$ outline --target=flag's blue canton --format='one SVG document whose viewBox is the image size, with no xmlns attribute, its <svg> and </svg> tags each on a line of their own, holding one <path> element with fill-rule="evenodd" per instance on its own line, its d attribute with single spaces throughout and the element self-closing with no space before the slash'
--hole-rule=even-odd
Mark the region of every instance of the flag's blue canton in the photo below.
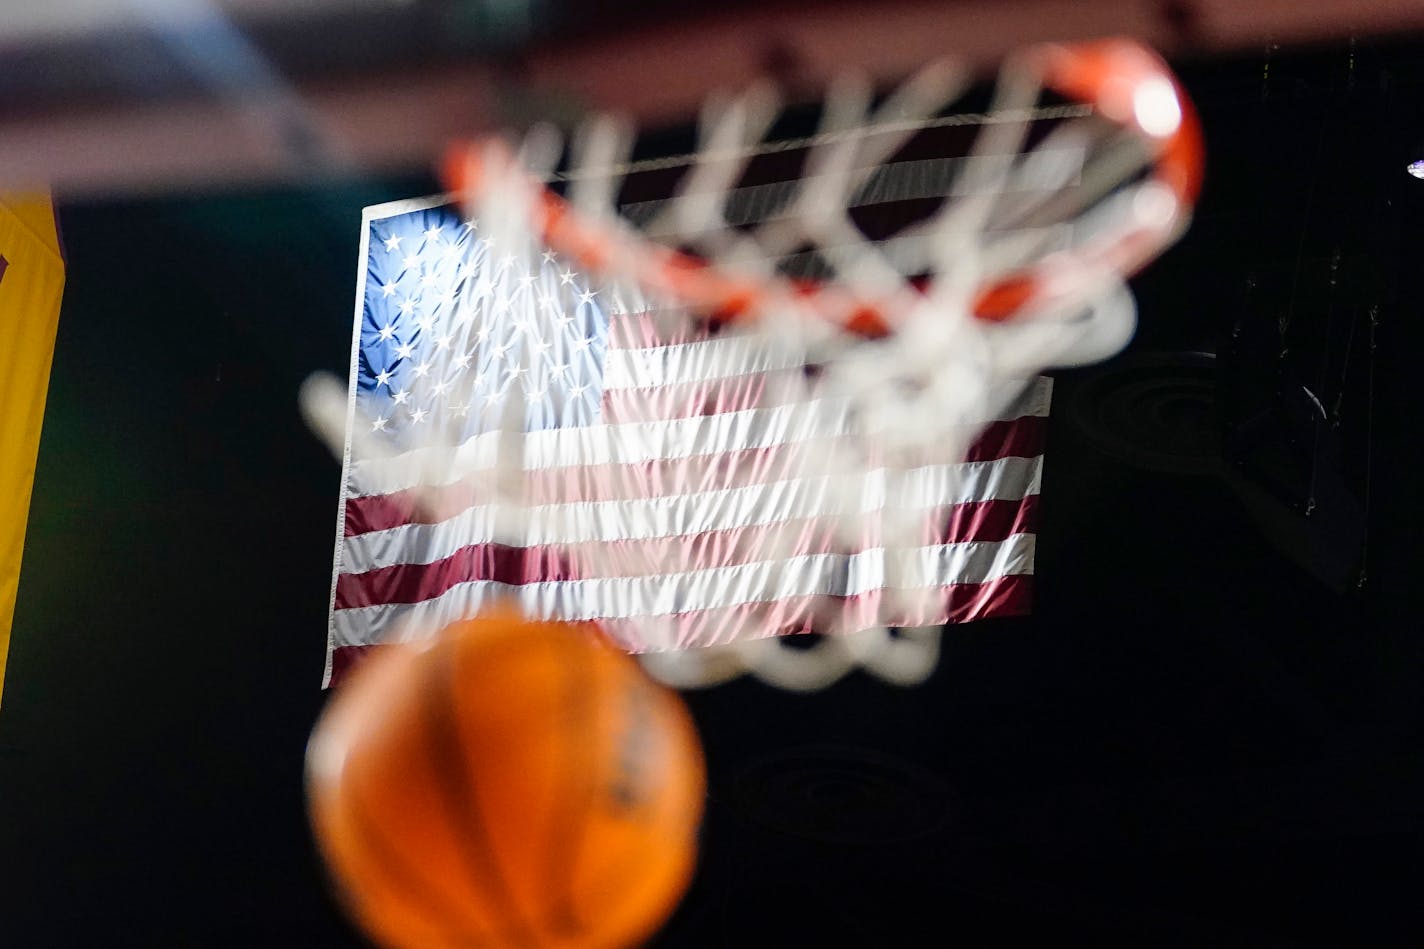
<svg viewBox="0 0 1424 949">
<path fill-rule="evenodd" d="M 526 430 L 588 425 L 598 421 L 602 396 L 602 371 L 608 325 L 606 299 L 552 252 L 523 258 L 480 232 L 478 221 L 463 219 L 455 206 L 444 206 L 371 221 L 358 359 L 358 401 L 372 428 L 413 444 L 462 439 L 497 427 L 512 385 L 519 385 L 526 402 Z"/>
</svg>

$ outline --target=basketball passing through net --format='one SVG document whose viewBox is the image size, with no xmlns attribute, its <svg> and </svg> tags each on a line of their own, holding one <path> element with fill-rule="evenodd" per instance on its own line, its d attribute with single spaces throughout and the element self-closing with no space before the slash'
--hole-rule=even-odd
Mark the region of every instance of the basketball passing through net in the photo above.
<svg viewBox="0 0 1424 949">
<path fill-rule="evenodd" d="M 567 369 L 558 335 L 499 350 L 506 382 L 454 423 L 430 426 L 421 446 L 391 444 L 355 419 L 342 386 L 314 382 L 303 391 L 308 418 L 338 449 L 374 463 L 417 468 L 407 481 L 418 503 L 436 511 L 459 483 L 470 541 L 537 553 L 573 583 L 523 585 L 509 592 L 532 617 L 596 622 L 670 685 L 706 685 L 747 671 L 786 689 L 820 688 L 857 666 L 892 682 L 916 683 L 931 671 L 954 594 L 941 579 L 966 557 L 951 528 L 960 491 L 976 474 L 964 460 L 986 422 L 1004 417 L 1043 370 L 1100 361 L 1124 347 L 1136 324 L 1127 278 L 1173 242 L 1186 225 L 1201 182 L 1201 139 L 1191 107 L 1163 61 L 1136 42 L 1031 46 L 1004 61 L 982 110 L 955 111 L 961 99 L 982 94 L 976 75 L 949 62 L 931 64 L 887 92 L 851 75 L 835 80 L 817 105 L 784 102 L 769 84 L 707 100 L 692 153 L 633 161 L 634 130 L 614 117 L 596 116 L 566 137 L 548 126 L 452 148 L 443 168 L 450 188 L 467 204 L 467 221 L 500 256 L 450 336 L 482 359 L 493 320 L 534 321 L 560 290 L 539 293 L 536 261 L 568 261 L 604 299 L 618 301 L 621 332 L 639 335 L 642 382 L 674 374 L 671 361 L 692 366 L 675 380 L 676 399 L 651 387 L 626 420 L 553 427 L 542 383 Z M 427 610 L 405 633 L 422 636 L 480 606 L 475 594 Z M 821 633 L 810 649 L 786 636 Z"/>
</svg>

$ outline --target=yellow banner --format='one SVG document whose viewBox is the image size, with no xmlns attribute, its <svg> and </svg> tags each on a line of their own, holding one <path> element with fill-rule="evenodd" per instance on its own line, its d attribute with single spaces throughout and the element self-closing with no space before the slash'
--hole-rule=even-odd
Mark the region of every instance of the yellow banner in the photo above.
<svg viewBox="0 0 1424 949">
<path fill-rule="evenodd" d="M 65 275 L 52 204 L 48 195 L 0 195 L 0 691 L 3 683 L 19 580 L 24 541 Z"/>
</svg>

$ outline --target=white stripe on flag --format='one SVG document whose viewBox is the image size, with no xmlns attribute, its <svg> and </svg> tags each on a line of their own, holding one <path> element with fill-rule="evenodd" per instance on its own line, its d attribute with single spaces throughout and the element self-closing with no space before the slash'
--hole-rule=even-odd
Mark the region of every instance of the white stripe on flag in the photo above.
<svg viewBox="0 0 1424 949">
<path fill-rule="evenodd" d="M 835 478 L 828 476 L 653 498 L 537 506 L 530 509 L 522 538 L 524 546 L 624 541 L 694 535 L 771 523 L 834 516 L 843 509 L 835 492 Z M 914 469 L 889 479 L 883 470 L 863 480 L 867 489 L 848 513 L 869 513 L 885 509 L 891 498 L 905 509 L 915 509 L 997 499 L 1008 500 L 1039 493 L 1042 457 L 1017 457 Z M 479 504 L 437 524 L 408 524 L 345 538 L 342 573 L 360 573 L 401 563 L 429 563 L 448 557 L 467 545 L 493 542 L 496 538 L 496 507 Z"/>
<path fill-rule="evenodd" d="M 367 644 L 370 629 L 391 629 L 393 623 L 413 624 L 421 630 L 434 630 L 472 614 L 493 598 L 511 597 L 535 615 L 574 620 L 651 618 L 803 596 L 856 595 L 883 587 L 887 573 L 883 548 L 848 554 L 821 554 L 719 567 L 668 575 L 568 580 L 512 585 L 490 580 L 477 580 L 461 583 L 437 597 L 414 604 L 391 604 L 335 610 L 333 624 L 337 646 Z M 1009 576 L 1032 574 L 1036 536 L 1016 533 L 1003 541 L 948 544 L 901 551 L 900 587 L 931 589 L 945 585 L 982 583 Z M 674 646 L 654 640 L 646 644 L 651 650 Z"/>
<path fill-rule="evenodd" d="M 805 358 L 783 347 L 771 347 L 753 335 L 734 335 L 693 342 L 634 349 L 609 349 L 604 356 L 604 390 L 653 387 L 736 376 L 756 372 L 797 368 L 805 364 Z"/>
<path fill-rule="evenodd" d="M 835 412 L 824 399 L 814 403 L 800 403 L 707 416 L 535 431 L 523 437 L 524 468 L 531 469 L 596 465 L 623 465 L 768 448 L 843 435 L 850 431 L 845 411 Z M 388 494 L 422 485 L 449 484 L 495 465 L 500 432 L 493 431 L 474 436 L 457 448 L 420 448 L 391 459 L 351 461 L 347 498 Z M 983 422 L 1007 421 L 1026 416 L 1048 416 L 1052 382 L 1038 378 L 1018 401 Z"/>
</svg>

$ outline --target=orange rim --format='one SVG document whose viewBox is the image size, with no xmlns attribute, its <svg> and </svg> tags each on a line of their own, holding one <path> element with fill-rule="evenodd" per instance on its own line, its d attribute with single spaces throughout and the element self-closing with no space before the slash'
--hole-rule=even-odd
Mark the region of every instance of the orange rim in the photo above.
<svg viewBox="0 0 1424 949">
<path fill-rule="evenodd" d="M 1071 251 L 1060 252 L 985 283 L 974 296 L 971 312 L 990 322 L 1008 320 L 1032 304 L 1071 295 L 1073 286 L 1063 287 L 1063 275 L 1104 268 L 1130 277 L 1174 241 L 1189 216 L 1201 188 L 1204 149 L 1195 110 L 1162 58 L 1133 40 L 1111 39 L 1080 44 L 1051 44 L 1033 47 L 1024 53 L 1023 64 L 1040 73 L 1045 88 L 1093 107 L 1096 112 L 1128 129 L 1149 145 L 1154 165 L 1143 186 L 1154 186 L 1174 202 L 1168 211 L 1140 219 L 1117 234 Z M 562 197 L 530 179 L 530 186 L 537 189 L 534 209 L 541 240 L 594 274 L 618 269 L 651 294 L 725 321 L 751 319 L 774 300 L 796 297 L 853 332 L 872 337 L 889 333 L 894 324 L 882 302 L 860 299 L 837 283 L 781 278 L 762 280 L 730 273 L 703 259 L 650 242 L 622 227 L 584 218 Z M 512 155 L 485 142 L 452 146 L 443 162 L 443 181 L 456 194 L 474 193 L 494 172 L 485 162 L 513 165 Z"/>
</svg>

